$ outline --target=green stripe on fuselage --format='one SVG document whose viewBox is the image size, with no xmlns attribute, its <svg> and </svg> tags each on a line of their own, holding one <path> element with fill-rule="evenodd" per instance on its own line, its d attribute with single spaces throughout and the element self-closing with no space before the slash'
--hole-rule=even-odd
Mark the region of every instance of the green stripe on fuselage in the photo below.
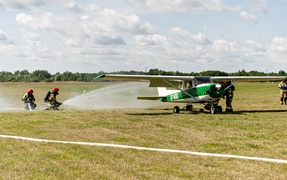
<svg viewBox="0 0 287 180">
<path fill-rule="evenodd" d="M 224 90 L 218 90 L 215 88 L 216 84 L 217 83 L 211 83 L 209 84 L 202 84 L 195 87 L 184 90 L 187 93 L 181 92 L 180 92 L 168 95 L 166 97 L 162 98 L 161 99 L 162 102 L 168 102 L 180 100 L 184 99 L 191 98 L 190 95 L 193 97 L 197 97 L 205 95 L 209 95 L 212 98 L 219 98 L 223 96 Z"/>
</svg>

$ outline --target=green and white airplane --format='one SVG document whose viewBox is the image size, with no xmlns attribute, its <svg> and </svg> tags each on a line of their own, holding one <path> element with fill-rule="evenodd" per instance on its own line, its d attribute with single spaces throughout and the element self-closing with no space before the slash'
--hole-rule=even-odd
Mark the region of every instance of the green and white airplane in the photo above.
<svg viewBox="0 0 287 180">
<path fill-rule="evenodd" d="M 214 114 L 219 111 L 223 111 L 221 107 L 216 105 L 216 104 L 223 96 L 225 92 L 234 82 L 239 80 L 246 81 L 252 81 L 256 82 L 267 81 L 280 81 L 287 78 L 284 76 L 174 76 L 152 75 L 131 75 L 109 74 L 100 74 L 96 79 L 120 80 L 135 81 L 150 81 L 149 87 L 157 87 L 158 91 L 158 96 L 150 96 L 146 97 L 139 96 L 138 99 L 143 100 L 159 100 L 163 102 L 185 103 L 185 110 L 191 111 L 193 106 L 191 105 L 194 103 L 199 103 L 203 104 L 209 108 L 211 114 Z M 180 113 L 180 108 L 176 105 L 173 110 L 174 113 Z"/>
</svg>

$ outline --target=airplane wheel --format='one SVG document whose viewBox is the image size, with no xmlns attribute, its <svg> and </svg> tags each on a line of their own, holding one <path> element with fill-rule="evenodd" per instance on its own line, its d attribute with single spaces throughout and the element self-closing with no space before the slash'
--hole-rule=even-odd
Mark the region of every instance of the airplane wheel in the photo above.
<svg viewBox="0 0 287 180">
<path fill-rule="evenodd" d="M 216 109 L 217 112 L 222 112 L 222 106 L 217 106 Z"/>
<path fill-rule="evenodd" d="M 193 106 L 191 105 L 186 105 L 186 111 L 192 111 Z"/>
<path fill-rule="evenodd" d="M 210 109 L 210 113 L 213 114 L 217 113 L 216 112 L 216 109 L 213 105 Z"/>
<path fill-rule="evenodd" d="M 177 106 L 175 106 L 173 110 L 173 112 L 178 114 L 179 112 L 180 114 L 180 108 Z"/>
<path fill-rule="evenodd" d="M 204 107 L 204 109 L 209 110 L 210 110 L 210 106 L 211 108 L 210 104 L 206 104 Z"/>
</svg>

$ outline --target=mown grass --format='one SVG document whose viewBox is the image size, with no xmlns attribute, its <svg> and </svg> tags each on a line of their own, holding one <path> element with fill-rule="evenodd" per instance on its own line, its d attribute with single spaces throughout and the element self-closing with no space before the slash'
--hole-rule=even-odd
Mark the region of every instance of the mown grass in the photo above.
<svg viewBox="0 0 287 180">
<path fill-rule="evenodd" d="M 0 112 L 0 134 L 55 140 L 106 143 L 201 152 L 228 154 L 280 159 L 287 159 L 286 141 L 287 137 L 286 133 L 287 125 L 286 119 L 287 111 L 287 106 L 279 104 L 279 91 L 276 84 L 268 83 L 237 83 L 233 105 L 234 113 L 223 113 L 211 115 L 207 112 L 199 113 L 198 108 L 203 107 L 197 104 L 192 114 L 185 112 L 178 114 L 172 114 L 173 104 L 164 104 L 159 108 L 136 109 L 87 110 L 36 111 Z M 104 147 L 40 142 L 33 142 L 21 140 L 1 138 L 0 149 L 1 158 L 0 167 L 1 179 L 283 179 L 287 177 L 287 164 L 274 163 L 230 158 L 208 157 L 174 153 Z M 63 101 L 74 95 L 81 94 L 84 89 L 90 90 L 102 87 L 102 83 L 74 83 L 68 84 L 56 84 L 60 88 L 60 95 Z M 12 83 L 7 85 L 2 84 L 1 88 L 15 89 L 17 85 L 21 92 L 32 84 L 24 84 Z M 54 84 L 33 84 L 38 93 L 52 88 Z M 225 108 L 224 101 L 219 103 Z"/>
</svg>

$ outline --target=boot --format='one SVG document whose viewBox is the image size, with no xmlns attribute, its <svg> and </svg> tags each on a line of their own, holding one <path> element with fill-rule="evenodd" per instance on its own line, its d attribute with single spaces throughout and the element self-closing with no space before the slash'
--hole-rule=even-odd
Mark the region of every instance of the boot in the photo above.
<svg viewBox="0 0 287 180">
<path fill-rule="evenodd" d="M 233 111 L 232 107 L 226 107 L 226 111 L 224 112 L 233 112 Z"/>
</svg>

